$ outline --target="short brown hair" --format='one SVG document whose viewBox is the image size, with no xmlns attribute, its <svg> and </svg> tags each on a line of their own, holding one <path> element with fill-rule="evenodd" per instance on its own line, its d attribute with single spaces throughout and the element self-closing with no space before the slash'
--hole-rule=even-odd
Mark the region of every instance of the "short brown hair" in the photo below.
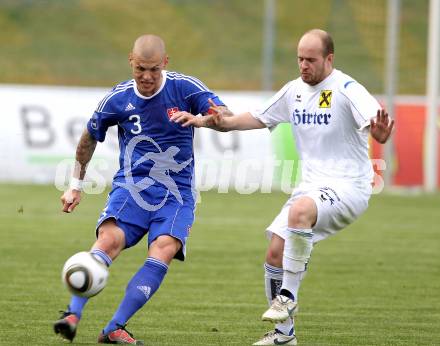
<svg viewBox="0 0 440 346">
<path fill-rule="evenodd" d="M 308 31 L 302 36 L 304 36 L 307 34 L 312 34 L 318 36 L 321 40 L 323 47 L 323 56 L 325 57 L 329 55 L 330 54 L 334 54 L 334 42 L 330 34 L 327 32 L 321 29 L 312 29 Z"/>
<path fill-rule="evenodd" d="M 328 56 L 330 54 L 334 54 L 334 42 L 330 34 L 326 32 L 325 31 L 325 35 L 322 36 L 323 50 L 323 54 L 324 56 Z"/>
</svg>

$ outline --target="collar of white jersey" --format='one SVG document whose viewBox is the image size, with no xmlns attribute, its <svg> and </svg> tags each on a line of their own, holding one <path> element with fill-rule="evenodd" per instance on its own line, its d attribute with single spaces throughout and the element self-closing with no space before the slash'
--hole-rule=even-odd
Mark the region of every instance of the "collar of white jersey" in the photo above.
<svg viewBox="0 0 440 346">
<path fill-rule="evenodd" d="M 152 98 L 159 94 L 161 92 L 165 85 L 167 77 L 167 72 L 166 70 L 162 70 L 162 82 L 160 87 L 153 95 L 149 96 L 145 96 L 141 94 L 140 93 L 137 88 L 137 84 L 135 80 L 133 80 L 134 84 L 134 91 L 137 96 L 143 99 L 147 99 L 147 100 Z"/>
<path fill-rule="evenodd" d="M 310 91 L 315 91 L 319 89 L 320 90 L 324 88 L 324 86 L 332 80 L 334 79 L 335 75 L 339 72 L 337 69 L 333 68 L 332 72 L 323 80 L 319 83 L 313 86 L 303 82 Z"/>
</svg>

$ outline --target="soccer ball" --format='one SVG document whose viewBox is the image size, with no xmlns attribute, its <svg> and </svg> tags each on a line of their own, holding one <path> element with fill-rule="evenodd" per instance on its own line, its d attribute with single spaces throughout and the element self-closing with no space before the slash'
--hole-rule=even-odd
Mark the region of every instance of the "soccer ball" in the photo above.
<svg viewBox="0 0 440 346">
<path fill-rule="evenodd" d="M 67 288 L 72 294 L 83 297 L 91 297 L 103 290 L 107 282 L 108 276 L 108 269 L 106 265 L 97 260 L 91 253 L 85 251 L 77 253 L 68 259 L 64 265 L 62 272 L 62 280 Z"/>
</svg>

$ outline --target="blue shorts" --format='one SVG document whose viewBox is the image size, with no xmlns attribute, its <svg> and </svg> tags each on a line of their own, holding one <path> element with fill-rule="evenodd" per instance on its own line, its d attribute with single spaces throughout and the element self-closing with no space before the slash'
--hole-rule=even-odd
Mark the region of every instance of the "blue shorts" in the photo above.
<svg viewBox="0 0 440 346">
<path fill-rule="evenodd" d="M 194 211 L 195 207 L 192 200 L 184 199 L 184 203 L 180 204 L 175 198 L 169 197 L 165 199 L 165 204 L 156 210 L 148 210 L 137 202 L 126 189 L 119 187 L 115 187 L 110 193 L 105 207 L 98 220 L 96 228 L 96 234 L 100 225 L 106 220 L 111 218 L 115 219 L 117 226 L 121 228 L 125 234 L 125 249 L 136 245 L 148 232 L 148 246 L 157 238 L 161 235 L 168 235 L 177 239 L 181 242 L 182 246 L 174 258 L 184 261 L 186 254 L 186 241 L 189 235 L 190 229 L 194 221 Z"/>
</svg>

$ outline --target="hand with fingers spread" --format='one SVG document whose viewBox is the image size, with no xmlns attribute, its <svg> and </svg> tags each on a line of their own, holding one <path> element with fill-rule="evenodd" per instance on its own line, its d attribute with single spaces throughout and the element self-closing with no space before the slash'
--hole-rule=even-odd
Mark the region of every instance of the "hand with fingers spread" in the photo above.
<svg viewBox="0 0 440 346">
<path fill-rule="evenodd" d="M 224 118 L 227 117 L 231 117 L 235 115 L 226 107 L 217 105 L 210 99 L 208 100 L 210 107 L 208 112 L 211 116 L 208 120 L 209 126 L 216 129 L 220 129 L 220 130 L 224 128 Z"/>
<path fill-rule="evenodd" d="M 370 133 L 374 139 L 378 142 L 382 144 L 386 142 L 391 134 L 394 124 L 394 120 L 390 120 L 387 112 L 383 109 L 377 111 L 376 119 L 370 119 Z"/>
<path fill-rule="evenodd" d="M 80 202 L 81 200 L 81 191 L 74 189 L 68 189 L 61 197 L 61 202 L 63 206 L 62 211 L 67 213 L 71 213 Z"/>
</svg>

